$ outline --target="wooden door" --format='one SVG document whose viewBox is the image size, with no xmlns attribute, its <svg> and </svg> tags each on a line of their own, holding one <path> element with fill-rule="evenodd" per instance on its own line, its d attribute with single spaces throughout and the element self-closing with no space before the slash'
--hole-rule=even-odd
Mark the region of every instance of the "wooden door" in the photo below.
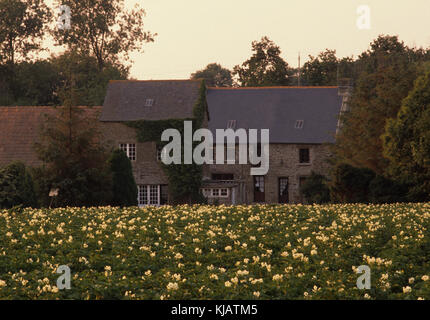
<svg viewBox="0 0 430 320">
<path fill-rule="evenodd" d="M 264 176 L 254 176 L 254 202 L 265 202 L 265 191 Z"/>
<path fill-rule="evenodd" d="M 288 182 L 288 178 L 279 178 L 279 203 L 289 203 L 289 196 L 288 189 L 289 185 Z"/>
</svg>

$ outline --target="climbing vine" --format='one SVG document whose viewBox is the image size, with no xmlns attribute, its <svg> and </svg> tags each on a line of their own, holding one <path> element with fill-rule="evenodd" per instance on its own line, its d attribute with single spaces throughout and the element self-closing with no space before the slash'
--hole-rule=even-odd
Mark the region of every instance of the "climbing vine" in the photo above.
<svg viewBox="0 0 430 320">
<path fill-rule="evenodd" d="M 182 137 L 184 132 L 184 121 L 192 121 L 193 128 L 193 132 L 203 126 L 205 117 L 209 118 L 206 96 L 206 86 L 203 80 L 199 90 L 198 99 L 193 108 L 193 117 L 180 119 L 152 120 L 141 120 L 126 122 L 126 125 L 136 129 L 137 139 L 140 142 L 146 142 L 155 141 L 159 147 L 164 147 L 168 142 L 161 141 L 162 132 L 167 129 L 176 129 L 180 132 Z M 174 164 L 166 165 L 160 161 L 161 166 L 168 177 L 170 198 L 173 204 L 202 202 L 204 199 L 200 192 L 202 177 L 202 169 L 201 165 L 194 164 Z M 182 159 L 184 156 L 184 148 L 182 148 Z"/>
</svg>

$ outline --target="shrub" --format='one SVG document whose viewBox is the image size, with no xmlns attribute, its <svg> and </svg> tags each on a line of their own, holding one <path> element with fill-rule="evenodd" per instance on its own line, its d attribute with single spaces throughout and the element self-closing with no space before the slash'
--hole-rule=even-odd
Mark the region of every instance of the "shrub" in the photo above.
<svg viewBox="0 0 430 320">
<path fill-rule="evenodd" d="M 31 168 L 31 175 L 33 179 L 34 186 L 38 207 L 47 207 L 52 204 L 55 205 L 56 203 L 56 198 L 50 198 L 49 193 L 51 188 L 51 184 L 46 168 L 43 166 Z"/>
<path fill-rule="evenodd" d="M 373 203 L 391 203 L 402 202 L 406 200 L 407 188 L 406 186 L 387 178 L 383 176 L 378 175 L 369 183 L 369 200 Z"/>
<path fill-rule="evenodd" d="M 138 189 L 133 176 L 132 168 L 130 160 L 122 150 L 114 150 L 109 160 L 110 167 L 112 172 L 112 178 L 113 182 L 112 189 L 113 193 L 112 200 L 112 205 L 117 206 L 137 206 Z"/>
<path fill-rule="evenodd" d="M 346 203 L 352 203 L 369 202 L 369 185 L 375 176 L 375 173 L 371 170 L 367 168 L 356 168 L 346 164 L 340 164 L 335 168 L 333 181 L 330 186 L 330 193 L 333 200 L 337 202 Z"/>
<path fill-rule="evenodd" d="M 23 163 L 19 162 L 15 162 L 0 170 L 0 208 L 9 208 L 20 205 L 27 207 L 33 207 L 37 205 L 36 197 L 32 178 L 29 172 Z"/>
<path fill-rule="evenodd" d="M 322 175 L 312 172 L 311 176 L 308 178 L 304 184 L 300 189 L 300 191 L 305 197 L 308 202 L 320 204 L 330 202 L 330 191 L 326 183 L 328 179 Z"/>
</svg>

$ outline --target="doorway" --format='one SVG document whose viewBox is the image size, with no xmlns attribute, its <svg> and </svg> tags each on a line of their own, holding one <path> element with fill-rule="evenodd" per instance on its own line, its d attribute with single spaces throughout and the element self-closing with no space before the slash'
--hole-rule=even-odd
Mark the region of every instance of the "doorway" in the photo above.
<svg viewBox="0 0 430 320">
<path fill-rule="evenodd" d="M 265 189 L 264 176 L 254 176 L 254 202 L 265 202 Z"/>
<path fill-rule="evenodd" d="M 279 178 L 279 203 L 289 203 L 289 199 L 288 186 L 289 188 L 288 178 L 284 177 L 280 177 L 282 178 Z"/>
</svg>

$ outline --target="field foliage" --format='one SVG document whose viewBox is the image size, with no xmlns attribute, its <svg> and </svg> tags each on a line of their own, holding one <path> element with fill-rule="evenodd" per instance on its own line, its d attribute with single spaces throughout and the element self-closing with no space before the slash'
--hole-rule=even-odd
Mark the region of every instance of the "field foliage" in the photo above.
<svg viewBox="0 0 430 320">
<path fill-rule="evenodd" d="M 0 210 L 0 299 L 421 299 L 430 299 L 430 203 L 418 204 L 362 205 L 317 205 L 193 206 L 133 207 L 120 209 L 116 207 Z M 61 264 L 71 267 L 71 290 L 58 290 L 56 285 L 59 275 L 55 272 Z M 371 270 L 371 290 L 359 290 L 356 285 L 359 275 L 355 271 L 359 265 L 368 265 Z"/>
</svg>

